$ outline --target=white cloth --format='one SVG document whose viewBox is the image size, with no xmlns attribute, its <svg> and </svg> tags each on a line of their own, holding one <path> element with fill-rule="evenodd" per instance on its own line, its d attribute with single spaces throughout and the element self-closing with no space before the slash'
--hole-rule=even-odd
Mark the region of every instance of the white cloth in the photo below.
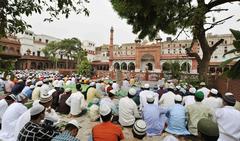
<svg viewBox="0 0 240 141">
<path fill-rule="evenodd" d="M 35 87 L 32 93 L 32 100 L 39 100 L 40 98 L 40 87 Z"/>
<path fill-rule="evenodd" d="M 204 87 L 201 88 L 196 91 L 199 92 L 197 91 L 202 91 L 204 94 L 204 98 L 208 98 L 207 97 L 210 92 L 210 90 L 208 88 Z"/>
<path fill-rule="evenodd" d="M 7 109 L 8 108 L 8 104 L 5 99 L 1 99 L 3 100 L 0 100 L 0 123 L 1 123 L 3 115 Z"/>
<path fill-rule="evenodd" d="M 164 108 L 168 108 L 174 104 L 175 104 L 175 94 L 173 92 L 169 91 L 170 92 L 164 93 L 161 97 L 159 102 L 161 107 L 162 106 Z"/>
<path fill-rule="evenodd" d="M 124 89 L 128 89 L 130 87 L 130 83 L 126 80 L 125 79 L 122 83 L 122 88 Z"/>
<path fill-rule="evenodd" d="M 20 103 L 14 103 L 10 105 L 7 109 L 2 118 L 2 130 L 0 132 L 0 139 L 3 139 L 4 141 L 9 139 L 15 136 L 14 135 L 17 120 L 23 113 L 27 111 L 27 107 Z"/>
<path fill-rule="evenodd" d="M 154 98 L 154 104 L 158 105 L 158 94 L 153 92 L 154 91 L 147 90 L 143 90 L 145 91 L 141 91 L 139 95 L 140 99 L 140 110 L 142 110 L 142 108 L 143 108 L 146 103 L 147 105 L 147 95 L 152 95 Z"/>
<path fill-rule="evenodd" d="M 119 85 L 117 83 L 113 83 L 112 86 L 113 90 L 118 91 L 119 89 Z"/>
<path fill-rule="evenodd" d="M 215 115 L 219 130 L 219 136 L 218 141 L 239 141 L 240 139 L 240 121 L 239 123 L 240 116 L 240 112 L 235 109 L 234 107 L 230 106 L 225 106 L 222 108 L 220 108 L 216 110 Z"/>
<path fill-rule="evenodd" d="M 111 113 L 116 115 L 118 111 L 117 110 L 117 105 L 115 105 L 116 103 L 108 97 L 103 97 L 100 101 L 100 108 L 102 104 L 103 105 L 106 105 L 110 107 L 112 111 L 113 112 Z"/>
<path fill-rule="evenodd" d="M 134 124 L 135 120 L 135 118 L 140 118 L 139 111 L 138 111 L 136 103 L 131 99 L 127 97 L 123 97 L 125 98 L 121 98 L 119 102 L 119 123 L 123 126 L 129 126 Z"/>
<path fill-rule="evenodd" d="M 28 110 L 21 115 L 18 119 L 16 123 L 16 125 L 13 139 L 15 140 L 13 141 L 16 141 L 19 133 L 20 133 L 20 130 L 24 127 L 26 123 L 30 121 L 31 117 L 30 113 L 30 109 Z"/>
<path fill-rule="evenodd" d="M 41 95 L 46 94 L 51 90 L 50 86 L 46 84 L 43 84 L 40 88 L 40 93 Z"/>
<path fill-rule="evenodd" d="M 76 115 L 80 114 L 85 107 L 84 103 L 85 105 L 85 102 L 84 97 L 82 93 L 78 91 L 78 92 L 71 94 L 71 95 L 66 101 L 66 103 L 69 107 L 70 105 L 70 112 L 72 115 Z"/>
<path fill-rule="evenodd" d="M 54 80 L 52 84 L 53 84 L 54 87 L 58 87 L 59 80 Z"/>
<path fill-rule="evenodd" d="M 60 119 L 55 110 L 50 107 L 45 110 L 45 114 L 44 121 L 46 119 L 51 121 L 55 124 L 57 124 L 58 123 Z M 33 106 L 37 104 L 39 104 L 40 100 L 36 100 L 33 102 Z M 49 110 L 47 109 L 51 108 L 50 111 L 50 112 L 48 112 Z"/>
<path fill-rule="evenodd" d="M 213 110 L 214 111 L 218 108 L 222 108 L 223 106 L 223 102 L 221 98 L 216 98 L 211 96 L 211 97 L 206 98 L 202 101 L 202 105 L 203 104 L 207 106 Z"/>
<path fill-rule="evenodd" d="M 182 105 L 185 105 L 186 108 L 187 106 L 195 103 L 196 101 L 195 100 L 195 96 L 191 95 L 190 95 L 183 97 Z"/>
<path fill-rule="evenodd" d="M 100 117 L 99 112 L 99 106 L 95 104 L 93 104 L 89 109 L 88 116 L 89 114 L 90 120 L 94 122 L 95 121 Z"/>
</svg>

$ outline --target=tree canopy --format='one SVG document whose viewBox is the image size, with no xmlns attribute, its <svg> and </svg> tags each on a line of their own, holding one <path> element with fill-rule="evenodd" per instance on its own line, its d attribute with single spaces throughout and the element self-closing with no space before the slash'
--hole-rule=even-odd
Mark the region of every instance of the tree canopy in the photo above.
<svg viewBox="0 0 240 141">
<path fill-rule="evenodd" d="M 172 34 L 177 35 L 177 37 L 187 29 L 191 30 L 193 37 L 192 43 L 190 47 L 186 50 L 188 55 L 191 57 L 195 57 L 198 62 L 199 68 L 200 79 L 206 80 L 209 62 L 211 58 L 212 53 L 216 50 L 217 46 L 223 42 L 223 39 L 221 39 L 211 46 L 208 43 L 206 36 L 207 31 L 213 28 L 217 25 L 222 24 L 227 20 L 234 16 L 232 15 L 216 21 L 215 17 L 209 16 L 213 19 L 208 21 L 209 13 L 214 12 L 228 11 L 226 7 L 222 8 L 218 7 L 226 3 L 235 2 L 239 2 L 240 0 L 211 0 L 207 2 L 204 0 L 145 0 L 130 0 L 126 1 L 120 0 L 111 0 L 112 5 L 114 9 L 118 14 L 122 18 L 126 19 L 128 24 L 132 25 L 133 29 L 133 33 L 138 34 L 140 39 L 142 39 L 148 35 L 151 40 L 157 35 L 160 30 L 168 34 Z M 204 56 L 201 57 L 196 53 L 191 50 L 191 49 L 195 42 L 199 42 Z"/>
<path fill-rule="evenodd" d="M 81 48 L 82 43 L 81 42 L 79 39 L 75 38 L 71 38 L 69 39 L 64 39 L 60 41 L 53 41 L 47 44 L 48 45 L 44 48 L 42 50 L 46 57 L 47 57 L 57 65 L 57 63 L 61 55 L 67 57 L 68 60 L 71 59 L 75 60 L 77 63 L 77 65 L 79 65 L 81 61 L 85 59 L 87 54 L 87 52 Z"/>
<path fill-rule="evenodd" d="M 239 55 L 240 51 L 240 31 L 235 30 L 231 29 L 229 30 L 231 31 L 233 35 L 236 40 L 233 41 L 233 43 L 234 49 L 231 50 L 224 54 L 224 56 L 228 54 L 235 54 L 235 57 L 233 57 L 227 60 L 220 65 L 224 66 L 228 64 L 233 61 L 237 61 L 236 62 L 229 71 L 227 71 L 228 78 L 229 77 L 233 79 L 239 79 L 240 77 L 240 53 Z"/>
<path fill-rule="evenodd" d="M 32 27 L 22 18 L 26 16 L 30 16 L 35 13 L 40 14 L 44 11 L 48 13 L 50 15 L 43 20 L 51 22 L 55 19 L 59 19 L 59 15 L 64 15 L 67 19 L 72 12 L 78 14 L 83 13 L 88 16 L 89 12 L 85 5 L 90 2 L 87 0 L 35 0 L 20 0 L 22 1 L 14 0 L 1 0 L 0 3 L 0 37 L 5 36 L 8 34 L 22 32 L 26 30 L 27 28 Z"/>
</svg>

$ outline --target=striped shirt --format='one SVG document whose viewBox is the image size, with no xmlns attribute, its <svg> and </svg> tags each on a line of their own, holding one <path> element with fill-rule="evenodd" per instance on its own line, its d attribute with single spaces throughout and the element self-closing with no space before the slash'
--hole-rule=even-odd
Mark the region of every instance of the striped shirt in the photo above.
<svg viewBox="0 0 240 141">
<path fill-rule="evenodd" d="M 72 136 L 69 131 L 64 131 L 64 132 L 54 137 L 51 141 L 80 141 L 80 140 Z"/>
</svg>

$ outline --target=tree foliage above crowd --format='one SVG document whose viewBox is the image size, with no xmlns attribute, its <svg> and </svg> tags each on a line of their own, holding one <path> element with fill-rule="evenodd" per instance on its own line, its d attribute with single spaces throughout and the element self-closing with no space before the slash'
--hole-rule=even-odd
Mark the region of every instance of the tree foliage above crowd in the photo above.
<svg viewBox="0 0 240 141">
<path fill-rule="evenodd" d="M 78 14 L 82 13 L 88 16 L 89 12 L 87 8 L 86 9 L 86 4 L 90 2 L 87 0 L 34 0 L 0 0 L 0 37 L 5 36 L 12 33 L 24 32 L 27 28 L 32 27 L 22 18 L 30 16 L 35 13 L 37 14 L 41 14 L 44 12 L 48 13 L 48 17 L 47 17 L 43 20 L 51 22 L 55 19 L 59 19 L 60 14 L 66 17 L 64 18 L 68 18 L 71 13 L 75 13 Z"/>
<path fill-rule="evenodd" d="M 235 30 L 231 29 L 229 30 L 231 31 L 233 35 L 236 40 L 233 41 L 233 44 L 234 48 L 226 53 L 225 52 L 224 56 L 230 54 L 234 54 L 234 57 L 231 58 L 222 63 L 222 66 L 224 66 L 232 62 L 232 61 L 236 61 L 236 62 L 229 71 L 227 71 L 228 78 L 229 77 L 233 79 L 239 79 L 240 77 L 240 31 Z"/>
<path fill-rule="evenodd" d="M 233 17 L 233 15 L 229 15 L 229 16 L 222 19 L 218 20 L 214 17 L 209 16 L 213 12 L 217 12 L 228 11 L 229 9 L 225 7 L 223 8 L 219 7 L 224 4 L 232 2 L 239 2 L 240 0 L 211 0 L 207 2 L 204 0 L 145 0 L 111 0 L 114 9 L 118 14 L 122 18 L 126 19 L 128 24 L 133 25 L 133 33 L 138 34 L 140 39 L 144 39 L 147 35 L 151 40 L 155 38 L 159 31 L 162 31 L 168 34 L 173 34 L 178 36 L 182 33 L 186 33 L 185 30 L 190 29 L 193 36 L 193 41 L 190 47 L 186 50 L 187 54 L 191 57 L 195 57 L 198 62 L 199 66 L 199 70 L 200 78 L 206 80 L 209 62 L 214 51 L 216 50 L 217 46 L 223 42 L 223 39 L 221 39 L 214 44 L 210 46 L 208 43 L 206 36 L 206 32 L 211 29 L 218 25 L 223 24 L 227 20 Z M 191 50 L 195 42 L 199 42 L 204 56 L 201 57 L 195 52 Z"/>
<path fill-rule="evenodd" d="M 56 64 L 56 67 L 54 68 L 57 68 L 57 63 L 61 55 L 65 57 L 69 60 L 71 59 L 76 61 L 78 66 L 80 63 L 80 62 L 86 58 L 87 52 L 84 50 L 83 50 L 81 46 L 82 44 L 80 40 L 76 38 L 71 38 L 69 39 L 64 39 L 60 41 L 53 41 L 47 44 L 48 45 L 44 48 L 42 50 L 46 57 L 47 57 Z"/>
</svg>

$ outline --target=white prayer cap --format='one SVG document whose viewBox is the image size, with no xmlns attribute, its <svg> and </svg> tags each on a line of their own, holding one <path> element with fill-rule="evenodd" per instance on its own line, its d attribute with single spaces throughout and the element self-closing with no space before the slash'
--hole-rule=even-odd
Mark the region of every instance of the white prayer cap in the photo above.
<svg viewBox="0 0 240 141">
<path fill-rule="evenodd" d="M 147 126 L 145 121 L 140 119 L 141 120 L 137 120 L 134 124 L 133 128 L 133 132 L 137 135 L 141 135 L 139 136 L 144 135 L 146 134 L 146 132 Z"/>
<path fill-rule="evenodd" d="M 178 85 L 175 87 L 179 90 L 181 87 L 182 86 Z"/>
<path fill-rule="evenodd" d="M 28 79 L 26 80 L 26 84 L 30 83 L 31 81 L 32 80 Z"/>
<path fill-rule="evenodd" d="M 153 95 L 150 94 L 146 96 L 147 100 L 147 102 L 153 102 L 154 100 L 154 99 Z"/>
<path fill-rule="evenodd" d="M 218 94 L 218 90 L 217 90 L 213 88 L 209 91 L 213 94 L 216 95 Z"/>
<path fill-rule="evenodd" d="M 144 88 L 148 89 L 150 86 L 147 82 L 144 86 Z"/>
<path fill-rule="evenodd" d="M 96 83 L 95 82 L 91 82 L 89 86 L 95 86 Z"/>
<path fill-rule="evenodd" d="M 184 94 L 186 93 L 186 90 L 184 88 L 180 88 L 180 90 L 178 90 Z"/>
<path fill-rule="evenodd" d="M 49 94 L 49 92 L 46 94 L 42 94 L 40 97 L 40 102 L 42 103 L 46 103 L 52 100 L 52 98 L 53 98 L 51 94 Z"/>
<path fill-rule="evenodd" d="M 16 101 L 16 96 L 14 94 L 10 94 L 9 96 L 12 100 Z"/>
<path fill-rule="evenodd" d="M 31 84 L 30 89 L 34 89 L 35 87 L 36 86 L 32 85 Z"/>
<path fill-rule="evenodd" d="M 225 95 L 226 96 L 234 95 L 234 94 L 230 92 L 226 92 Z"/>
<path fill-rule="evenodd" d="M 193 87 L 189 89 L 189 92 L 193 94 L 197 93 L 196 92 L 196 88 Z"/>
<path fill-rule="evenodd" d="M 182 97 L 179 95 L 175 95 L 174 99 L 176 99 L 174 100 L 179 102 L 182 101 Z"/>
<path fill-rule="evenodd" d="M 205 86 L 207 84 L 205 82 L 201 82 L 200 85 L 201 86 Z"/>
<path fill-rule="evenodd" d="M 134 88 L 130 88 L 129 90 L 129 94 L 133 96 L 136 94 L 136 90 Z"/>
<path fill-rule="evenodd" d="M 184 87 L 182 88 L 187 89 L 187 86 L 185 85 L 182 86 Z"/>
<path fill-rule="evenodd" d="M 107 105 L 101 105 L 100 108 L 100 115 L 105 116 L 109 114 L 110 112 L 111 114 L 111 108 Z"/>
<path fill-rule="evenodd" d="M 49 82 L 49 80 L 50 79 L 46 78 L 42 81 L 45 82 Z"/>
<path fill-rule="evenodd" d="M 175 89 L 175 87 L 173 83 L 170 83 L 168 86 L 168 88 L 173 89 Z"/>
<path fill-rule="evenodd" d="M 71 92 L 71 89 L 69 88 L 67 88 L 66 87 L 65 92 Z"/>
<path fill-rule="evenodd" d="M 37 105 L 33 105 L 33 107 L 31 107 L 30 111 L 30 115 L 33 116 L 38 114 L 44 111 L 45 107 L 44 106 L 40 104 L 35 104 Z"/>
<path fill-rule="evenodd" d="M 82 80 L 85 80 L 86 78 L 87 77 L 82 77 Z"/>
<path fill-rule="evenodd" d="M 76 120 L 72 120 L 67 123 L 70 124 L 71 124 L 78 128 L 78 129 L 82 127 L 80 126 L 78 121 Z"/>
<path fill-rule="evenodd" d="M 38 81 L 36 84 L 36 86 L 40 86 L 44 84 L 43 83 L 42 81 Z"/>
<path fill-rule="evenodd" d="M 23 100 L 27 98 L 23 93 L 21 93 L 17 95 L 17 100 L 18 102 L 22 102 Z"/>
<path fill-rule="evenodd" d="M 111 94 L 116 95 L 116 91 L 113 89 L 108 92 L 113 93 Z"/>
<path fill-rule="evenodd" d="M 48 95 L 51 95 L 55 92 L 57 91 L 54 89 L 51 90 L 48 92 Z"/>
</svg>

